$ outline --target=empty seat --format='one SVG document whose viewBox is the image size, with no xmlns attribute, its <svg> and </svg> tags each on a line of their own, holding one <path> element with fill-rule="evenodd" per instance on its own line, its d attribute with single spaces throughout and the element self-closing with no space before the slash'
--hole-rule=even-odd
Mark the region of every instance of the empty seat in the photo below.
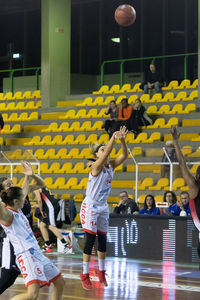
<svg viewBox="0 0 200 300">
<path fill-rule="evenodd" d="M 55 149 L 54 148 L 50 148 L 50 150 L 49 148 L 43 156 L 43 159 L 54 159 L 55 157 Z"/>
<path fill-rule="evenodd" d="M 166 90 L 173 89 L 177 89 L 179 84 L 177 80 L 174 80 L 170 82 L 167 87 L 164 87 L 161 89 Z"/>
<path fill-rule="evenodd" d="M 67 157 L 67 149 L 66 148 L 62 148 L 58 150 L 57 154 L 54 155 L 54 158 L 57 159 L 66 159 Z"/>
<path fill-rule="evenodd" d="M 68 163 L 64 163 L 62 167 L 56 172 L 58 173 L 72 173 L 72 163 L 70 162 L 66 162 Z"/>
<path fill-rule="evenodd" d="M 100 87 L 99 91 L 94 91 L 93 94 L 102 94 L 108 91 L 109 90 L 109 86 L 108 85 L 104 85 Z"/>
<path fill-rule="evenodd" d="M 131 91 L 131 86 L 128 82 L 128 84 L 123 84 L 123 85 L 119 91 L 120 93 L 129 92 Z"/>
<path fill-rule="evenodd" d="M 120 89 L 120 86 L 117 84 L 113 85 L 109 90 L 103 92 L 106 94 L 111 93 L 119 93 Z"/>
<path fill-rule="evenodd" d="M 169 179 L 167 178 L 160 178 L 155 186 L 151 186 L 150 185 L 149 190 L 159 190 L 164 189 L 164 188 L 169 186 Z"/>
<path fill-rule="evenodd" d="M 41 130 L 41 132 L 56 132 L 58 129 L 58 123 L 56 122 L 51 123 L 47 128 Z"/>
<path fill-rule="evenodd" d="M 153 179 L 151 178 L 146 178 L 142 181 L 143 182 L 138 185 L 138 190 L 145 190 L 151 186 L 153 185 Z"/>
<path fill-rule="evenodd" d="M 198 87 L 198 79 L 194 80 L 194 81 L 190 87 L 191 89 L 195 88 L 194 89 Z"/>
<path fill-rule="evenodd" d="M 173 182 L 172 189 L 173 191 L 179 189 L 185 185 L 184 179 L 182 178 L 176 178 Z"/>
<path fill-rule="evenodd" d="M 190 84 L 190 80 L 186 79 L 184 79 L 177 88 L 178 89 L 185 89 L 190 88 L 191 82 Z"/>
</svg>

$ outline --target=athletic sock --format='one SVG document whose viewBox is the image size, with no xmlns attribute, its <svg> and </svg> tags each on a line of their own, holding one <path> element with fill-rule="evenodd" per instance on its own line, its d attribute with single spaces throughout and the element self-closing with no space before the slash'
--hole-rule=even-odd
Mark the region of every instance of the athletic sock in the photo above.
<svg viewBox="0 0 200 300">
<path fill-rule="evenodd" d="M 50 241 L 45 241 L 45 245 L 49 247 L 50 247 Z"/>
<path fill-rule="evenodd" d="M 104 271 L 105 269 L 105 259 L 102 259 L 98 258 L 99 269 L 100 271 Z"/>
<path fill-rule="evenodd" d="M 83 262 L 83 274 L 88 274 L 89 272 L 89 262 Z"/>
</svg>

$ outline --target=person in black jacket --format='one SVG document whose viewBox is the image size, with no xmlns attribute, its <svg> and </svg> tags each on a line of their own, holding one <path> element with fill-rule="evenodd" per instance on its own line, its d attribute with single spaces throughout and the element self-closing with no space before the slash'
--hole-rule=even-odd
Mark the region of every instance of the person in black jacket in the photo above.
<svg viewBox="0 0 200 300">
<path fill-rule="evenodd" d="M 131 114 L 130 123 L 131 130 L 136 136 L 142 131 L 138 128 L 141 126 L 146 126 L 152 124 L 152 121 L 148 115 L 147 115 L 145 107 L 142 104 L 141 100 L 139 99 L 137 99 L 134 104 L 133 107 L 132 116 Z"/>
<path fill-rule="evenodd" d="M 149 71 L 147 75 L 146 84 L 144 84 L 144 93 L 147 94 L 154 89 L 156 93 L 162 93 L 161 88 L 163 85 L 163 81 L 161 76 L 160 74 L 156 69 L 156 67 L 152 62 L 149 67 Z"/>
<path fill-rule="evenodd" d="M 119 198 L 120 200 L 118 204 L 114 209 L 113 213 L 116 214 L 129 214 L 138 213 L 139 210 L 137 205 L 135 201 L 129 198 L 127 193 L 126 191 L 122 191 L 121 193 L 120 191 Z"/>
</svg>

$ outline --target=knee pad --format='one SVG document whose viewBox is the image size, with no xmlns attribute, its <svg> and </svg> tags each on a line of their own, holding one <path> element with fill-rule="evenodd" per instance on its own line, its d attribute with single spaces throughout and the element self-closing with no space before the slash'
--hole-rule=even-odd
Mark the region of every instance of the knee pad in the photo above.
<svg viewBox="0 0 200 300">
<path fill-rule="evenodd" d="M 107 239 L 106 234 L 99 234 L 98 237 L 98 251 L 102 252 L 106 252 L 106 243 Z"/>
<path fill-rule="evenodd" d="M 96 235 L 95 234 L 91 234 L 87 232 L 86 233 L 86 241 L 85 245 L 84 250 L 83 252 L 88 255 L 91 255 L 92 249 L 94 245 L 96 237 Z"/>
</svg>

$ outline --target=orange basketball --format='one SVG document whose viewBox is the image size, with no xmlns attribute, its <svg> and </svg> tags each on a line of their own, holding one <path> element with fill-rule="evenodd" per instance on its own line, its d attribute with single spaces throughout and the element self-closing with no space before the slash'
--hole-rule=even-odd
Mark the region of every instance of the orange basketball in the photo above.
<svg viewBox="0 0 200 300">
<path fill-rule="evenodd" d="M 131 6 L 127 4 L 123 4 L 123 5 L 118 6 L 115 12 L 115 19 L 118 24 L 125 27 L 128 26 L 132 25 L 135 22 L 136 18 L 136 13 L 135 9 Z"/>
</svg>

